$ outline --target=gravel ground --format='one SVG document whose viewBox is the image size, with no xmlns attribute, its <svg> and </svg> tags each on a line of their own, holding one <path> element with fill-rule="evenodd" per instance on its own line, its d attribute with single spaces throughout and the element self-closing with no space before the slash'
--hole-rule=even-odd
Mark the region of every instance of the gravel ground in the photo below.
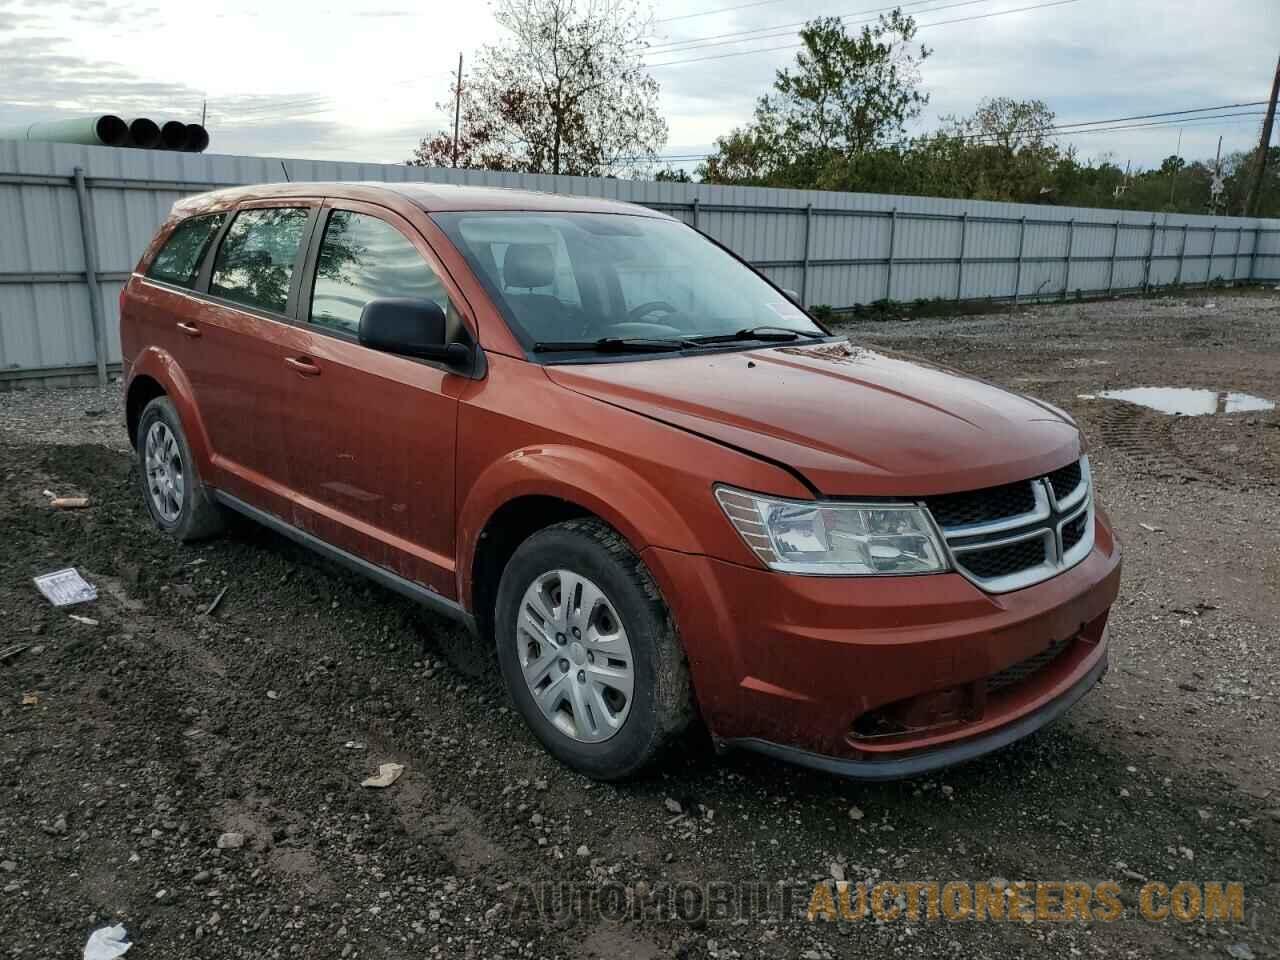
<svg viewBox="0 0 1280 960">
<path fill-rule="evenodd" d="M 1087 430 L 1099 489 L 1126 549 L 1125 584 L 1112 620 L 1113 667 L 1104 685 L 1048 731 L 1003 752 L 924 781 L 855 785 L 747 756 L 682 756 L 644 783 L 604 787 L 565 771 L 544 754 L 509 708 L 490 657 L 448 625 L 246 523 L 212 543 L 186 548 L 157 536 L 147 521 L 121 431 L 118 388 L 0 395 L 0 896 L 0 957 L 76 957 L 92 929 L 124 922 L 138 958 L 389 957 L 830 958 L 852 956 L 1278 956 L 1276 844 L 1280 836 L 1280 414 L 1269 412 L 1177 419 L 1079 395 L 1139 385 L 1241 390 L 1280 400 L 1280 297 L 1219 295 L 1208 298 L 1116 301 L 975 317 L 855 325 L 852 337 L 963 369 L 1069 408 Z M 1117 922 L 806 921 L 801 915 L 818 880 L 854 881 L 1115 880 L 1125 912 Z M 1144 880 L 1242 881 L 1247 899 L 1241 924 L 1139 920 L 1136 899 Z M 30 576 L 74 563 L 99 587 L 99 599 L 74 611 L 98 622 L 75 622 L 37 597 Z M 709 883 L 752 884 L 774 897 L 738 920 L 708 912 Z M 527 883 L 560 883 L 625 899 L 630 914 L 529 897 Z M 387 760 L 406 767 L 395 785 L 380 791 L 358 785 Z M 52 511 L 43 490 L 91 496 L 87 511 Z M 764 909 L 791 895 L 799 913 Z M 681 891 L 679 916 L 658 914 Z"/>
</svg>

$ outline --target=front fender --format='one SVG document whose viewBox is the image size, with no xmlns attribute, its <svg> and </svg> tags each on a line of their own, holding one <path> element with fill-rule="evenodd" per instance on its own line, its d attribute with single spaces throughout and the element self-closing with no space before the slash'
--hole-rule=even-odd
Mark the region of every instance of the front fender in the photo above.
<svg viewBox="0 0 1280 960">
<path fill-rule="evenodd" d="M 684 552 L 701 552 L 699 541 L 686 519 L 663 494 L 635 470 L 603 453 L 569 445 L 541 445 L 514 450 L 484 470 L 470 487 L 459 512 L 457 563 L 458 595 L 467 609 L 472 609 L 472 571 L 479 538 L 489 520 L 506 503 L 524 496 L 545 496 L 565 500 L 598 516 L 621 533 L 637 553 L 652 545 Z"/>
<path fill-rule="evenodd" d="M 212 450 L 204 423 L 199 413 L 191 383 L 173 356 L 158 346 L 148 346 L 135 357 L 131 366 L 126 397 L 134 382 L 141 376 L 149 377 L 158 383 L 175 407 L 189 446 L 202 476 L 208 478 L 213 477 Z"/>
</svg>

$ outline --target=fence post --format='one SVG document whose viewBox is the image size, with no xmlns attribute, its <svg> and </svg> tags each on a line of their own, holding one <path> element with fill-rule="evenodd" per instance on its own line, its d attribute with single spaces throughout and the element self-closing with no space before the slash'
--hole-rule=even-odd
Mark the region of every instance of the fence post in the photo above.
<svg viewBox="0 0 1280 960">
<path fill-rule="evenodd" d="M 695 229 L 700 229 L 699 205 L 700 201 L 698 197 L 695 197 L 692 201 L 692 216 L 693 222 L 692 224 Z"/>
<path fill-rule="evenodd" d="M 1214 224 L 1211 235 L 1211 244 L 1209 253 L 1208 266 L 1206 276 L 1206 284 L 1211 284 L 1213 277 L 1213 271 L 1216 247 L 1216 238 L 1218 229 L 1217 224 Z"/>
<path fill-rule="evenodd" d="M 1252 229 L 1253 237 L 1250 253 L 1250 261 L 1248 279 L 1250 283 L 1254 282 L 1256 263 L 1256 259 L 1261 237 L 1261 227 L 1256 223 Z"/>
<path fill-rule="evenodd" d="M 1013 296 L 1013 303 L 1016 307 L 1019 301 L 1025 244 L 1026 217 L 1022 216 L 1020 220 L 1019 241 L 1016 267 L 1014 291 Z"/>
<path fill-rule="evenodd" d="M 1238 259 L 1242 236 L 1243 231 L 1243 227 L 1237 227 L 1235 231 L 1236 235 L 1236 240 L 1232 258 L 1233 262 L 1232 266 L 1231 279 L 1233 287 L 1237 278 L 1238 268 Z"/>
<path fill-rule="evenodd" d="M 811 202 L 805 206 L 805 222 L 801 285 L 801 307 L 808 307 L 808 292 L 810 268 L 812 223 L 813 215 L 813 206 Z"/>
<path fill-rule="evenodd" d="M 1118 251 L 1118 240 L 1121 230 L 1121 219 L 1117 218 L 1114 225 L 1113 232 L 1113 241 L 1109 263 L 1108 278 L 1106 292 L 1109 297 L 1112 294 L 1117 253 Z"/>
<path fill-rule="evenodd" d="M 960 248 L 957 272 L 956 295 L 956 302 L 962 301 L 964 263 L 966 251 L 967 239 L 967 222 L 968 218 L 967 210 L 961 215 L 961 227 Z"/>
<path fill-rule="evenodd" d="M 1188 226 L 1185 222 L 1183 225 L 1181 243 L 1180 247 L 1175 286 L 1180 286 L 1182 281 L 1185 253 L 1187 243 L 1188 231 Z"/>
<path fill-rule="evenodd" d="M 892 288 L 897 218 L 897 207 L 891 209 L 890 220 L 889 248 L 888 255 L 886 284 L 885 301 L 892 301 Z"/>
<path fill-rule="evenodd" d="M 1148 250 L 1145 260 L 1144 277 L 1142 287 L 1144 293 L 1148 292 L 1150 285 L 1150 274 L 1157 227 L 1157 218 L 1153 215 L 1151 226 Z"/>
<path fill-rule="evenodd" d="M 73 172 L 73 179 L 77 200 L 82 241 L 86 284 L 92 324 L 98 385 L 103 386 L 107 385 L 107 351 L 105 339 L 105 326 L 98 277 L 97 247 L 89 196 L 87 192 L 83 167 L 76 166 Z"/>
<path fill-rule="evenodd" d="M 1070 286 L 1070 276 L 1072 264 L 1074 233 L 1074 225 L 1075 221 L 1072 217 L 1068 222 L 1068 240 L 1066 256 L 1066 266 L 1064 279 L 1063 296 L 1063 300 L 1067 299 L 1068 293 Z"/>
</svg>

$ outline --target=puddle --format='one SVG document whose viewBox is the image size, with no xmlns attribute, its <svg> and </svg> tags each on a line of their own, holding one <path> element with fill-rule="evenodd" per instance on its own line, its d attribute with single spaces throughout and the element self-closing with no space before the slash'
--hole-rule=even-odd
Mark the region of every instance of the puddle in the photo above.
<svg viewBox="0 0 1280 960">
<path fill-rule="evenodd" d="M 1253 411 L 1263 411 L 1275 409 L 1276 405 L 1274 401 L 1244 393 L 1192 388 L 1152 387 L 1140 387 L 1127 389 L 1102 391 L 1096 394 L 1081 394 L 1078 399 L 1108 399 L 1124 401 L 1153 409 L 1166 414 L 1184 416 L 1195 416 Z"/>
</svg>

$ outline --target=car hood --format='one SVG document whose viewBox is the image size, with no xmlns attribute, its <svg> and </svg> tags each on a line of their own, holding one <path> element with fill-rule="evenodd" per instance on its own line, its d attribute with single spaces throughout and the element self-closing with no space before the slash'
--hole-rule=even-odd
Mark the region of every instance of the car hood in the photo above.
<svg viewBox="0 0 1280 960">
<path fill-rule="evenodd" d="M 1047 473 L 1078 458 L 1082 454 L 1080 433 L 1066 415 L 1048 405 L 916 359 L 868 349 L 843 341 L 738 352 L 701 354 L 631 362 L 546 366 L 548 377 L 564 387 L 771 460 L 803 476 L 817 492 L 835 496 L 922 496 L 987 487 Z"/>
</svg>

